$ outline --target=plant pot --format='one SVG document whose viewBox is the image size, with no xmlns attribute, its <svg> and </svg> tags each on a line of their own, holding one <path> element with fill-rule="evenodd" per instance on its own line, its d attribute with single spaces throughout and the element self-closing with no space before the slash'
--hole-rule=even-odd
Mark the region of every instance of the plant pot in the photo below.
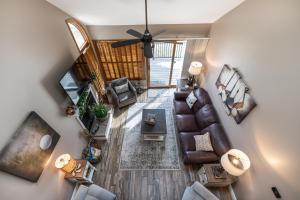
<svg viewBox="0 0 300 200">
<path fill-rule="evenodd" d="M 96 119 L 100 122 L 103 122 L 108 119 L 108 115 L 105 115 L 107 116 L 102 118 L 98 118 Z"/>
</svg>

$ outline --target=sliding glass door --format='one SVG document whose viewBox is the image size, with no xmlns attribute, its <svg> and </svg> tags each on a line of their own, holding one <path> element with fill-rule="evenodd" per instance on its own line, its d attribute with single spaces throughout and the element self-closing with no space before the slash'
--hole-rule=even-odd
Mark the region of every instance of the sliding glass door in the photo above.
<svg viewBox="0 0 300 200">
<path fill-rule="evenodd" d="M 150 60 L 149 87 L 170 87 L 176 85 L 176 80 L 180 78 L 181 76 L 186 45 L 186 41 L 172 41 L 168 42 L 154 42 L 154 57 Z"/>
</svg>

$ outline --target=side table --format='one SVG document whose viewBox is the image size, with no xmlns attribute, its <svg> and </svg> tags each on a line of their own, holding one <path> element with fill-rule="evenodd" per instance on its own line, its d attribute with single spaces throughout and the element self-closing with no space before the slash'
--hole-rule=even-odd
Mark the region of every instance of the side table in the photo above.
<svg viewBox="0 0 300 200">
<path fill-rule="evenodd" d="M 91 164 L 86 160 L 74 160 L 76 161 L 76 165 L 80 164 L 81 165 L 80 169 L 81 169 L 80 171 L 76 173 L 77 172 L 70 173 L 66 173 L 64 178 L 72 182 L 79 183 L 88 183 L 92 184 L 93 182 L 92 177 L 93 179 L 94 172 L 98 170 Z"/>
<path fill-rule="evenodd" d="M 177 79 L 176 91 L 178 92 L 182 91 L 186 91 L 191 92 L 193 90 L 193 86 L 189 86 L 187 85 L 188 81 L 188 79 Z M 197 86 L 199 85 L 194 85 Z"/>
<path fill-rule="evenodd" d="M 221 165 L 219 164 L 204 164 L 199 170 L 197 173 L 200 179 L 200 183 L 205 186 L 208 187 L 223 187 L 231 185 L 233 183 L 238 180 L 238 177 L 233 176 L 229 174 L 225 171 L 223 172 L 225 176 L 222 178 L 216 178 L 214 174 L 213 173 L 213 167 L 221 167 Z"/>
</svg>

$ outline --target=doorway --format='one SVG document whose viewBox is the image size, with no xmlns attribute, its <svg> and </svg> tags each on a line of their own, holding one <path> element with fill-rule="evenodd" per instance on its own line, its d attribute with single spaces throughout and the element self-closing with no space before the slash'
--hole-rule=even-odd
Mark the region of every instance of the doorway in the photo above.
<svg viewBox="0 0 300 200">
<path fill-rule="evenodd" d="M 186 41 L 170 41 L 168 42 L 155 42 L 154 47 L 153 58 L 150 59 L 149 64 L 149 87 L 154 88 L 172 87 L 176 86 L 176 81 L 181 78 L 182 68 L 183 70 L 183 64 L 186 47 Z"/>
</svg>

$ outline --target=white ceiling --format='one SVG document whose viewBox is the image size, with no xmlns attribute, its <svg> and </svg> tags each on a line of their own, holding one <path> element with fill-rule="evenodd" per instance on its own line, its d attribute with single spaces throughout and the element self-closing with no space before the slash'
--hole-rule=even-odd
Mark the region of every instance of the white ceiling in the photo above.
<svg viewBox="0 0 300 200">
<path fill-rule="evenodd" d="M 74 17 L 80 20 L 87 25 L 124 25 L 143 24 L 145 23 L 144 10 L 144 0 L 47 0 L 47 1 Z M 245 0 L 148 0 L 148 6 L 149 24 L 187 24 L 212 23 L 237 6 Z"/>
</svg>

